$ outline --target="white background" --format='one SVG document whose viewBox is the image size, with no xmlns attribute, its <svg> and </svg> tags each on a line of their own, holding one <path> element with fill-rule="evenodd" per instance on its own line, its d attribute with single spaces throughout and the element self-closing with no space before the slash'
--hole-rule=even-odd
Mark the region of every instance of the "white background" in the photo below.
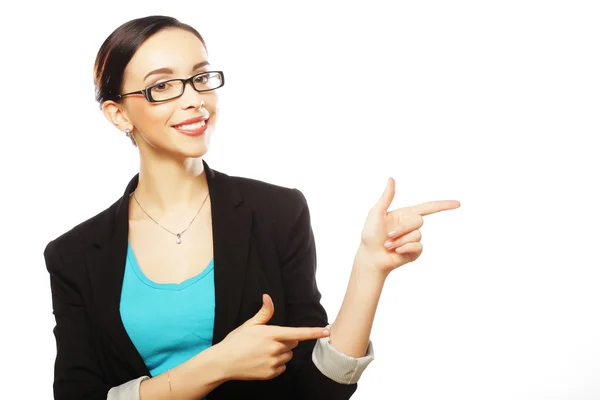
<svg viewBox="0 0 600 400">
<path fill-rule="evenodd" d="M 600 399 L 600 289 L 598 155 L 600 88 L 600 12 L 595 1 L 439 1 L 335 3 L 329 2 L 236 2 L 212 1 L 110 2 L 17 2 L 3 10 L 0 101 L 2 113 L 2 261 L 1 398 L 13 398 L 18 389 L 32 392 L 26 398 L 51 399 L 55 348 L 49 282 L 42 255 L 47 242 L 113 203 L 137 169 L 138 155 L 127 139 L 105 120 L 93 98 L 92 69 L 96 52 L 107 35 L 125 20 L 153 14 L 168 14 L 196 27 L 207 41 L 211 64 L 226 72 L 227 84 L 221 91 L 221 118 L 206 160 L 213 169 L 301 189 L 308 199 L 317 243 L 320 289 L 331 320 L 340 305 L 367 211 L 381 195 L 389 175 L 398 182 L 394 208 L 437 199 L 458 199 L 462 208 L 427 217 L 423 231 L 424 252 L 420 259 L 395 271 L 386 283 L 373 331 L 376 359 L 363 375 L 354 399 Z"/>
</svg>

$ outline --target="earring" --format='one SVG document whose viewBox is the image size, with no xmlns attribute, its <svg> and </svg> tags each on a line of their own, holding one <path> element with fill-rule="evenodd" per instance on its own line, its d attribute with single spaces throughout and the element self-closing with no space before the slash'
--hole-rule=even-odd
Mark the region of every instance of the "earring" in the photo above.
<svg viewBox="0 0 600 400">
<path fill-rule="evenodd" d="M 125 131 L 126 136 L 131 140 L 133 145 L 136 146 L 137 146 L 137 142 L 136 144 L 135 138 L 132 132 L 128 127 Z"/>
</svg>

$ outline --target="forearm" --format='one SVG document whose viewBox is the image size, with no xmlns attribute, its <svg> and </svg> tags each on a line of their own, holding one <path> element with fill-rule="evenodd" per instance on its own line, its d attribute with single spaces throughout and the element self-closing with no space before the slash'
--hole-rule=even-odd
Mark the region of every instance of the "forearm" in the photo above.
<svg viewBox="0 0 600 400">
<path fill-rule="evenodd" d="M 140 400 L 176 399 L 181 400 L 197 400 L 202 398 L 227 380 L 224 364 L 217 347 L 213 346 L 200 353 L 193 358 L 167 372 L 142 382 L 140 386 Z"/>
<path fill-rule="evenodd" d="M 363 357 L 367 350 L 371 331 L 377 307 L 386 277 L 370 268 L 370 261 L 360 247 L 355 257 L 346 293 L 337 317 L 331 327 L 330 342 L 335 349 L 351 357 Z"/>
</svg>

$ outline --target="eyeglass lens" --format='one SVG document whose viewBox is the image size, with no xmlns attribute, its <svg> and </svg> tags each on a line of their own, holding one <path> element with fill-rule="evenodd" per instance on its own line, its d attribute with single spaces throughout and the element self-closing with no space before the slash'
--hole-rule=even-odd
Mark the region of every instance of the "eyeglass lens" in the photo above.
<svg viewBox="0 0 600 400">
<path fill-rule="evenodd" d="M 152 86 L 149 93 L 153 101 L 165 101 L 179 96 L 183 93 L 184 85 L 181 80 L 173 80 L 162 82 Z M 192 84 L 197 91 L 208 91 L 216 89 L 222 85 L 222 78 L 220 73 L 214 72 L 205 73 L 199 74 L 193 77 Z"/>
</svg>

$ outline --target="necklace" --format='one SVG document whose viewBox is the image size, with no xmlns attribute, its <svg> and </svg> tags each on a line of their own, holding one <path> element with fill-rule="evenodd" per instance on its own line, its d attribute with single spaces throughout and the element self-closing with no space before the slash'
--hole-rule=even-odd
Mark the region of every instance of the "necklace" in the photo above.
<svg viewBox="0 0 600 400">
<path fill-rule="evenodd" d="M 199 209 L 193 218 L 185 229 L 178 233 L 173 232 L 163 226 L 148 214 L 141 205 L 137 199 L 135 191 L 134 190 L 133 195 L 134 199 L 142 211 L 155 223 L 164 230 L 173 235 L 176 236 L 176 243 L 180 245 L 182 241 L 181 236 L 187 231 L 194 221 L 199 214 L 202 208 L 208 197 L 209 192 L 205 197 Z"/>
</svg>

